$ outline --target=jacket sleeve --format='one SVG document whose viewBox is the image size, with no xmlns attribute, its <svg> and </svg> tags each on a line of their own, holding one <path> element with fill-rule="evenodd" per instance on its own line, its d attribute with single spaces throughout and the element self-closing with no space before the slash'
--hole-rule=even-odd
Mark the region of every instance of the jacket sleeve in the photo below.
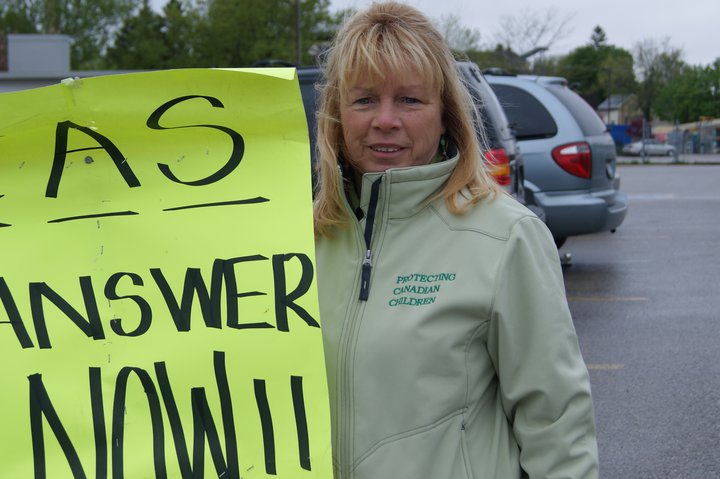
<svg viewBox="0 0 720 479">
<path fill-rule="evenodd" d="M 576 334 L 567 303 L 557 249 L 544 223 L 533 217 L 525 217 L 515 224 L 499 267 L 488 337 L 488 348 L 497 372 L 502 403 L 520 448 L 520 465 L 530 478 L 559 479 L 598 478 L 598 460 L 595 427 L 588 371 L 581 355 Z"/>
</svg>

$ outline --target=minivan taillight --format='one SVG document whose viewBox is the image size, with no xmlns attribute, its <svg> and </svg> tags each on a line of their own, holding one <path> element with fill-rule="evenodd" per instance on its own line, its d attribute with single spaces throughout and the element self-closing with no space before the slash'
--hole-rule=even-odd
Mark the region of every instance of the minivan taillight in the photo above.
<svg viewBox="0 0 720 479">
<path fill-rule="evenodd" d="M 585 142 L 578 142 L 558 146 L 552 150 L 552 156 L 555 162 L 565 171 L 575 176 L 586 179 L 590 179 L 592 171 L 592 156 L 589 144 Z"/>
<path fill-rule="evenodd" d="M 488 170 L 498 184 L 502 186 L 507 186 L 511 184 L 510 168 L 510 164 L 508 156 L 504 148 L 499 148 L 486 151 L 485 150 L 484 157 L 488 165 Z"/>
</svg>

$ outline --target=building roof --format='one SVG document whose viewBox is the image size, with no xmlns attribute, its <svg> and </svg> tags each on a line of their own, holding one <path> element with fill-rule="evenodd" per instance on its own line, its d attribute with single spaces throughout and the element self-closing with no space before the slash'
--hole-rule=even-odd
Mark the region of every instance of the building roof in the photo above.
<svg viewBox="0 0 720 479">
<path fill-rule="evenodd" d="M 605 99 L 597 108 L 598 111 L 613 110 L 619 109 L 625 105 L 634 95 L 630 94 L 612 94 L 609 98 Z"/>
</svg>

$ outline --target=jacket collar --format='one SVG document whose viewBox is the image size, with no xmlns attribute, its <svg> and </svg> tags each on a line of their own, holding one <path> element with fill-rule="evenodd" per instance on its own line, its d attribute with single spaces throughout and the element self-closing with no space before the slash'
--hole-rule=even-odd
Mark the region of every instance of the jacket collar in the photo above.
<svg viewBox="0 0 720 479">
<path fill-rule="evenodd" d="M 439 191 L 447 181 L 457 164 L 460 156 L 455 157 L 442 162 L 419 166 L 391 169 L 378 173 L 367 173 L 363 175 L 361 189 L 360 208 L 366 213 L 370 198 L 371 186 L 378 177 L 383 176 L 380 192 L 378 216 L 390 219 L 406 218 L 415 214 L 428 205 L 427 201 L 431 196 Z"/>
</svg>

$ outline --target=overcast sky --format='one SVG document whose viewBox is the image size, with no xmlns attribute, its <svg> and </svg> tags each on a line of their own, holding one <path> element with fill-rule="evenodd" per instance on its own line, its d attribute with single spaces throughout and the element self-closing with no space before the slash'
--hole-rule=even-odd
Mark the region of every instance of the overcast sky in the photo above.
<svg viewBox="0 0 720 479">
<path fill-rule="evenodd" d="M 720 0 L 467 0 L 414 0 L 405 2 L 415 6 L 432 18 L 438 19 L 444 15 L 451 14 L 458 16 L 464 26 L 478 30 L 481 34 L 481 44 L 492 44 L 497 23 L 503 17 L 516 16 L 524 10 L 541 14 L 554 7 L 562 18 L 572 14 L 571 32 L 549 50 L 548 54 L 563 54 L 588 42 L 595 26 L 600 25 L 606 32 L 608 43 L 631 51 L 638 41 L 651 38 L 659 41 L 666 37 L 670 37 L 670 46 L 683 49 L 685 62 L 694 65 L 708 65 L 720 56 Z M 362 7 L 371 4 L 373 0 L 331 0 L 331 10 L 352 7 Z"/>
<path fill-rule="evenodd" d="M 568 35 L 554 45 L 548 53 L 552 55 L 564 54 L 588 42 L 595 26 L 600 25 L 606 32 L 608 43 L 632 51 L 635 44 L 641 40 L 652 39 L 660 41 L 669 36 L 671 46 L 683 49 L 685 61 L 692 65 L 709 65 L 720 56 L 720 0 L 410 0 L 406 2 L 416 6 L 433 19 L 438 19 L 448 14 L 456 15 L 466 27 L 475 29 L 481 33 L 481 44 L 485 47 L 492 45 L 499 20 L 505 17 L 517 17 L 522 11 L 543 14 L 554 7 L 562 18 L 572 16 Z M 373 0 L 331 0 L 331 11 L 350 7 L 362 7 L 370 4 Z M 159 10 L 166 0 L 151 0 L 151 4 Z"/>
</svg>

